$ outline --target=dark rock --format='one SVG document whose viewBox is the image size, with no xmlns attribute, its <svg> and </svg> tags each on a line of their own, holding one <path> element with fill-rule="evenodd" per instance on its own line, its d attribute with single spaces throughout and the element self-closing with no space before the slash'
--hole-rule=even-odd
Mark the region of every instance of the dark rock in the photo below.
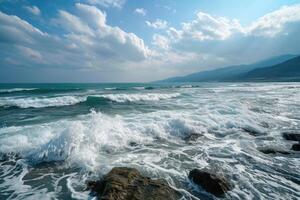
<svg viewBox="0 0 300 200">
<path fill-rule="evenodd" d="M 283 133 L 282 135 L 284 139 L 289 140 L 295 141 L 299 141 L 300 143 L 300 134 L 294 133 Z"/>
<path fill-rule="evenodd" d="M 290 149 L 296 151 L 300 151 L 300 143 L 296 144 L 293 144 L 292 148 Z"/>
<path fill-rule="evenodd" d="M 196 184 L 200 186 L 208 192 L 213 194 L 218 197 L 223 195 L 228 191 L 233 189 L 233 186 L 226 181 L 224 177 L 221 177 L 210 173 L 206 171 L 202 171 L 198 169 L 193 169 L 189 174 L 189 179 L 193 181 Z"/>
<path fill-rule="evenodd" d="M 133 168 L 120 167 L 116 167 L 111 170 L 108 174 L 104 176 L 102 180 L 98 181 L 94 181 L 88 182 L 88 187 L 92 192 L 96 193 L 99 199 L 108 200 L 162 200 L 160 199 L 168 200 L 172 200 L 179 199 L 182 195 L 178 192 L 173 189 L 163 180 L 153 180 L 147 177 L 142 176 L 139 171 Z"/>
<path fill-rule="evenodd" d="M 291 153 L 284 151 L 273 149 L 260 149 L 259 151 L 265 154 L 277 154 L 277 153 L 285 155 L 289 155 Z"/>
<path fill-rule="evenodd" d="M 194 142 L 200 137 L 204 135 L 196 133 L 192 133 L 190 134 L 184 138 L 183 139 L 187 142 Z"/>
</svg>

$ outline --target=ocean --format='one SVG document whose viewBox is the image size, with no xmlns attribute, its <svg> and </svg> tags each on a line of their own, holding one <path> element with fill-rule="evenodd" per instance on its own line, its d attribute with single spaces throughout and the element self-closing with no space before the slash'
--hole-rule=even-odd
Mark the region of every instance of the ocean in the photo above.
<svg viewBox="0 0 300 200">
<path fill-rule="evenodd" d="M 0 84 L 0 199 L 92 199 L 90 192 L 86 190 L 86 181 L 98 179 L 116 166 L 136 167 L 141 173 L 154 179 L 159 178 L 164 179 L 173 187 L 182 193 L 184 199 L 215 199 L 215 197 L 207 193 L 190 182 L 187 177 L 190 170 L 197 168 L 204 168 L 223 175 L 234 185 L 234 189 L 226 194 L 225 199 L 300 199 L 300 153 L 289 150 L 295 142 L 284 140 L 282 136 L 284 132 L 300 132 L 300 83 L 221 83 L 143 84 L 133 83 L 129 84 Z M 289 155 L 279 153 L 271 154 L 262 153 L 261 149 L 272 149 L 289 152 Z M 197 134 L 196 138 L 190 137 Z"/>
</svg>

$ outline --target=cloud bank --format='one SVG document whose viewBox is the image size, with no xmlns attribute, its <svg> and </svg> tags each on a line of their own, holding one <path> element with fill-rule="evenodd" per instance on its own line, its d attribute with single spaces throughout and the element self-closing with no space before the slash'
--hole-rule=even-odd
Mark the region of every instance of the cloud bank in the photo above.
<svg viewBox="0 0 300 200">
<path fill-rule="evenodd" d="M 54 34 L 43 31 L 17 16 L 4 13 L 0 11 L 0 64 L 2 69 L 17 67 L 24 69 L 54 69 L 75 70 L 79 73 L 86 71 L 98 73 L 99 77 L 112 77 L 110 81 L 147 81 L 204 70 L 226 65 L 254 62 L 269 57 L 289 53 L 296 54 L 300 52 L 300 5 L 285 6 L 275 11 L 262 16 L 247 26 L 242 26 L 237 19 L 229 19 L 225 17 L 215 16 L 202 12 L 196 13 L 194 19 L 183 23 L 178 27 L 171 27 L 167 21 L 160 19 L 145 22 L 153 31 L 152 42 L 147 45 L 142 38 L 133 33 L 128 32 L 117 26 L 110 26 L 107 21 L 107 13 L 100 9 L 99 6 L 121 8 L 125 1 L 119 0 L 90 0 L 86 3 L 76 3 L 72 12 L 65 10 L 58 10 L 56 16 L 49 20 L 49 26 L 60 29 L 60 33 Z M 32 6 L 24 8 L 34 15 L 41 15 L 39 8 Z M 138 7 L 134 13 L 146 16 L 146 10 Z"/>
</svg>

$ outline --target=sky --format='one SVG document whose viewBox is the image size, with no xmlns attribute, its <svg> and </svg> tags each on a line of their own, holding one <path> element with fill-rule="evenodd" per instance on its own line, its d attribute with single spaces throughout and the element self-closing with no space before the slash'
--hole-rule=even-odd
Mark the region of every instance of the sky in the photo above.
<svg viewBox="0 0 300 200">
<path fill-rule="evenodd" d="M 0 0 L 0 82 L 6 83 L 21 82 L 144 82 L 151 81 L 234 65 L 243 64 L 248 64 L 284 54 L 300 54 L 300 0 L 191 0 L 187 1 L 179 0 L 56 0 Z"/>
</svg>

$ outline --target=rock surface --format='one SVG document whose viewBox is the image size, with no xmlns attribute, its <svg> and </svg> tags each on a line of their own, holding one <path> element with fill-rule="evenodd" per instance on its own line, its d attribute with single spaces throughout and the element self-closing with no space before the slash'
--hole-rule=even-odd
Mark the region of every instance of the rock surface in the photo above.
<svg viewBox="0 0 300 200">
<path fill-rule="evenodd" d="M 197 169 L 193 169 L 189 174 L 189 179 L 193 181 L 196 184 L 200 186 L 208 192 L 213 194 L 218 197 L 223 195 L 228 191 L 233 189 L 233 186 L 226 181 L 225 178 L 218 176 L 217 176 L 206 171 L 204 171 Z"/>
<path fill-rule="evenodd" d="M 292 148 L 291 149 L 291 150 L 296 151 L 300 151 L 300 143 L 296 144 L 293 144 Z"/>
<path fill-rule="evenodd" d="M 300 134 L 296 133 L 284 133 L 282 134 L 283 138 L 285 138 L 287 140 L 297 141 L 300 142 Z"/>
<path fill-rule="evenodd" d="M 153 180 L 147 177 L 142 176 L 139 171 L 133 168 L 120 167 L 116 167 L 111 170 L 108 174 L 104 176 L 102 180 L 98 181 L 92 181 L 88 183 L 88 189 L 97 194 L 98 198 L 104 200 L 160 200 L 162 199 L 167 200 L 171 200 L 180 199 L 181 196 L 180 193 L 171 188 L 164 180 Z"/>
</svg>

